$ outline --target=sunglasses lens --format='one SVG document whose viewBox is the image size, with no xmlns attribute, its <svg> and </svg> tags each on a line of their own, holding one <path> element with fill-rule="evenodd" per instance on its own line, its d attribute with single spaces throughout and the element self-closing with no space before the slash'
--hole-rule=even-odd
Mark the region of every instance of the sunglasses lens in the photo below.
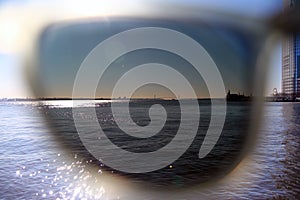
<svg viewBox="0 0 300 200">
<path fill-rule="evenodd" d="M 258 110 L 260 106 L 254 106 L 256 100 L 253 96 L 255 91 L 254 78 L 256 74 L 256 64 L 259 51 L 264 43 L 263 38 L 247 29 L 220 23 L 210 23 L 196 19 L 186 20 L 127 18 L 108 18 L 90 21 L 80 21 L 56 23 L 49 26 L 42 33 L 38 43 L 38 62 L 33 87 L 36 96 L 41 98 L 41 110 L 47 120 L 55 138 L 65 149 L 87 160 L 93 160 L 92 165 L 136 181 L 146 182 L 158 186 L 188 186 L 215 180 L 229 173 L 239 164 L 248 149 L 255 132 L 249 130 L 253 126 L 257 127 L 257 121 L 252 119 L 252 114 Z"/>
</svg>

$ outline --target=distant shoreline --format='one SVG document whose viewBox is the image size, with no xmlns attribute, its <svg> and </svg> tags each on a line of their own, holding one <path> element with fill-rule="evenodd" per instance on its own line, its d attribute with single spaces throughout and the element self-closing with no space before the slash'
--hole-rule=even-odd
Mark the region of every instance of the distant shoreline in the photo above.
<svg viewBox="0 0 300 200">
<path fill-rule="evenodd" d="M 130 100 L 137 100 L 135 101 L 144 100 L 151 101 L 155 100 L 166 101 L 174 101 L 179 99 L 163 98 L 117 98 L 112 98 L 114 99 L 108 98 L 71 98 L 65 97 L 67 98 L 0 98 L 0 102 L 13 102 L 32 101 L 55 101 L 80 100 L 84 101 L 85 100 L 102 100 L 106 101 L 115 100 L 123 101 Z M 299 100 L 283 100 L 266 97 L 265 98 L 264 102 L 300 102 Z M 228 100 L 227 98 L 227 102 L 251 102 L 251 100 Z M 219 100 L 217 99 L 222 100 L 222 98 L 199 98 L 196 100 L 210 100 L 212 99 Z M 179 100 L 189 100 L 192 98 L 183 98 Z"/>
<path fill-rule="evenodd" d="M 177 100 L 179 99 L 165 98 L 112 98 L 114 99 L 110 98 L 69 98 L 65 97 L 67 98 L 4 98 L 0 99 L 0 101 L 55 101 L 60 100 L 58 101 L 65 100 L 163 100 L 168 101 L 173 100 Z M 221 100 L 222 98 L 199 98 L 196 100 L 209 100 L 214 99 L 218 100 L 219 99 Z M 183 98 L 180 100 L 189 100 L 193 98 L 191 98 Z"/>
</svg>

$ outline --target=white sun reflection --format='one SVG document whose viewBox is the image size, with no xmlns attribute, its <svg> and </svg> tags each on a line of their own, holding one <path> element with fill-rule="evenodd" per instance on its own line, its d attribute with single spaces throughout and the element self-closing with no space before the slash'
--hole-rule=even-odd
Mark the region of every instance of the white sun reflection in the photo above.
<svg viewBox="0 0 300 200">
<path fill-rule="evenodd" d="M 34 171 L 32 168 L 24 166 L 19 167 L 16 171 L 16 176 L 24 181 L 29 178 L 34 182 L 40 183 L 37 189 L 38 191 L 32 194 L 38 198 L 63 199 L 110 199 L 112 198 L 107 196 L 105 184 L 112 185 L 116 184 L 110 184 L 102 171 L 101 166 L 97 167 L 91 167 L 93 160 L 83 160 L 78 158 L 76 154 L 74 155 L 72 160 L 64 160 L 67 158 L 58 153 L 56 158 L 51 160 L 47 160 L 47 164 L 45 170 L 38 170 Z M 42 162 L 46 160 L 41 158 L 40 161 Z M 112 199 L 117 199 L 117 197 L 113 196 Z"/>
</svg>

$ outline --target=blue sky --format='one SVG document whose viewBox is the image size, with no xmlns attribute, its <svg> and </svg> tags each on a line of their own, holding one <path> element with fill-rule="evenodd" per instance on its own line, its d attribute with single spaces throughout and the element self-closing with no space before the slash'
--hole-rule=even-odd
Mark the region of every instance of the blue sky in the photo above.
<svg viewBox="0 0 300 200">
<path fill-rule="evenodd" d="M 26 97 L 31 95 L 28 88 L 27 83 L 23 75 L 23 68 L 22 63 L 20 57 L 20 52 L 14 50 L 7 52 L 1 51 L 4 47 L 0 40 L 0 77 L 1 81 L 0 86 L 0 97 Z M 211 9 L 222 10 L 235 13 L 251 16 L 258 17 L 262 17 L 270 15 L 275 12 L 281 9 L 282 4 L 282 0 L 265 0 L 267 1 L 255 0 L 250 1 L 242 0 L 230 0 L 232 1 L 224 0 L 204 0 L 200 1 L 196 0 L 189 0 L 184 3 L 194 4 L 198 4 L 202 6 L 205 6 Z M 278 44 L 278 47 L 275 51 L 271 66 L 272 68 L 270 75 L 269 82 L 267 89 L 269 94 L 275 86 L 280 90 L 281 74 L 281 58 L 280 47 Z M 60 1 L 36 1 L 28 0 L 24 1 L 22 0 L 16 1 L 12 0 L 8 1 L 1 0 L 0 3 L 0 11 L 13 6 L 14 8 L 23 7 L 26 12 L 26 6 L 30 5 L 39 4 L 56 4 Z M 1 19 L 11 20 L 11 14 L 8 18 L 3 18 Z M 0 22 L 0 32 L 3 27 Z M 7 35 L 13 36 L 9 31 Z M 172 2 L 179 2 L 181 1 L 176 1 L 172 0 Z M 4 16 L 0 15 L 0 19 Z M 17 18 L 17 11 L 16 16 Z"/>
<path fill-rule="evenodd" d="M 1 82 L 0 85 L 0 97 L 25 97 L 30 96 L 30 91 L 28 87 L 26 82 L 27 82 L 24 77 L 22 63 L 21 65 L 21 60 L 16 55 L 4 54 L 0 54 L 0 64 L 1 62 L 0 77 Z"/>
<path fill-rule="evenodd" d="M 41 96 L 54 97 L 70 97 L 72 94 L 73 85 L 75 77 L 81 63 L 92 49 L 103 40 L 115 34 L 125 30 L 143 26 L 150 27 L 162 27 L 179 31 L 191 37 L 204 47 L 218 67 L 223 79 L 226 90 L 230 90 L 233 92 L 240 92 L 249 95 L 253 93 L 250 84 L 254 66 L 252 57 L 255 56 L 251 50 L 254 43 L 252 38 L 245 33 L 230 27 L 213 26 L 200 23 L 173 22 L 150 20 L 127 20 L 123 18 L 116 20 L 111 20 L 83 23 L 70 24 L 66 23 L 50 27 L 43 35 L 41 41 L 40 56 L 42 64 L 40 68 L 39 75 L 43 81 L 41 87 Z M 147 63 L 161 63 L 170 66 L 178 71 L 186 77 L 194 88 L 199 98 L 206 98 L 210 97 L 203 80 L 188 62 L 176 55 L 159 50 L 144 49 L 125 54 L 110 65 L 99 85 L 104 89 L 96 92 L 96 96 L 110 98 L 113 87 L 118 79 L 125 73 L 135 66 Z M 91 70 L 91 74 L 87 75 L 84 88 L 90 87 L 88 82 L 95 72 Z M 181 92 L 180 96 L 188 99 L 186 88 L 178 87 Z M 197 60 L 204 60 L 200 63 L 205 63 L 205 58 L 197 54 Z M 154 94 L 150 93 L 146 97 L 153 97 Z M 182 47 L 186 45 L 182 43 L 177 45 Z M 165 43 L 162 37 L 160 44 Z M 206 77 L 210 79 L 214 79 L 217 77 Z M 223 97 L 223 93 L 217 97 Z M 141 80 L 145 79 L 139 75 Z M 181 41 L 173 41 L 178 43 Z M 166 73 L 165 77 L 169 77 Z"/>
</svg>

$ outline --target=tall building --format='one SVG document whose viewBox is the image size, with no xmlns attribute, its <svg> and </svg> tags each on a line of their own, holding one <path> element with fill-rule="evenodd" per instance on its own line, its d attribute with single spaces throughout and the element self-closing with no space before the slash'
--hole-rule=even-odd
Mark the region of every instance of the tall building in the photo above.
<svg viewBox="0 0 300 200">
<path fill-rule="evenodd" d="M 300 33 L 291 33 L 283 40 L 282 47 L 282 92 L 287 95 L 292 96 L 290 97 L 295 98 L 300 97 Z M 284 9 L 288 9 L 300 5 L 300 0 L 284 0 Z"/>
</svg>

